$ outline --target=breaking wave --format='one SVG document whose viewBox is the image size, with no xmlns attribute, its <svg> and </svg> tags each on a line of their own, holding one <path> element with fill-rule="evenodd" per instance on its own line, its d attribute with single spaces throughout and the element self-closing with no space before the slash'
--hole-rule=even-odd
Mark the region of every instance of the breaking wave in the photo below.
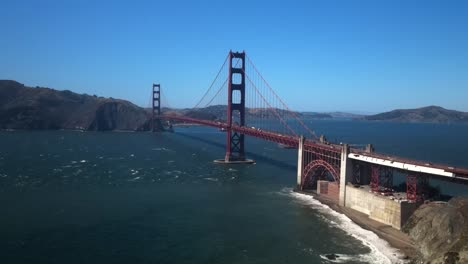
<svg viewBox="0 0 468 264">
<path fill-rule="evenodd" d="M 321 258 L 332 263 L 344 263 L 352 261 L 382 264 L 405 263 L 408 262 L 402 259 L 403 255 L 396 249 L 391 247 L 387 242 L 379 237 L 373 232 L 362 228 L 345 215 L 335 211 L 328 206 L 315 199 L 311 196 L 295 192 L 290 188 L 284 188 L 280 193 L 280 194 L 289 196 L 304 205 L 306 205 L 329 217 L 320 217 L 331 225 L 338 227 L 353 237 L 357 239 L 370 249 L 370 253 L 353 255 L 343 254 L 326 254 L 320 255 Z"/>
</svg>

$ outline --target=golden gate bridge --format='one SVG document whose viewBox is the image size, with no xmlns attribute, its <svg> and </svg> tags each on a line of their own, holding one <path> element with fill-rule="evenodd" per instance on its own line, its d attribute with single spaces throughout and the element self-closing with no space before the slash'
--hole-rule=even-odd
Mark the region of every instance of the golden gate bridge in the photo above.
<svg viewBox="0 0 468 264">
<path fill-rule="evenodd" d="M 429 178 L 434 177 L 444 180 L 464 184 L 468 183 L 468 169 L 444 165 L 440 165 L 377 153 L 369 143 L 365 149 L 353 148 L 346 144 L 328 143 L 324 136 L 318 137 L 314 131 L 306 125 L 299 114 L 291 110 L 271 87 L 245 52 L 234 52 L 230 51 L 208 89 L 193 108 L 186 110 L 184 114 L 170 111 L 162 111 L 163 99 L 160 84 L 154 84 L 152 94 L 152 126 L 162 121 L 183 122 L 216 128 L 226 132 L 226 151 L 224 159 L 216 161 L 220 163 L 249 163 L 254 162 L 245 157 L 245 135 L 280 144 L 289 148 L 298 148 L 297 188 L 303 191 L 318 188 L 325 182 L 326 188 L 320 189 L 321 193 L 337 201 L 342 205 L 346 205 L 346 185 L 370 185 L 372 192 L 390 196 L 393 192 L 393 176 L 395 172 L 406 175 L 406 200 L 412 203 L 422 202 L 425 197 Z"/>
</svg>

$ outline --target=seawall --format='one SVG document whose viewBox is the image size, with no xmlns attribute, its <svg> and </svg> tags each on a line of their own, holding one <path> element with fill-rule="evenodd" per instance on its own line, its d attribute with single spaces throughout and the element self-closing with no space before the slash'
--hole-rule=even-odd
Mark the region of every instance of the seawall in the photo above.
<svg viewBox="0 0 468 264">
<path fill-rule="evenodd" d="M 420 204 L 415 203 L 410 203 L 407 201 L 402 201 L 394 199 L 390 197 L 377 194 L 370 192 L 369 186 L 361 186 L 355 187 L 349 184 L 346 187 L 346 198 L 345 206 L 365 214 L 369 216 L 369 218 L 385 224 L 387 224 L 398 230 L 400 230 Z"/>
<path fill-rule="evenodd" d="M 316 199 L 322 203 L 327 205 L 332 209 L 347 216 L 349 218 L 355 223 L 367 230 L 369 230 L 377 234 L 381 238 L 388 242 L 391 246 L 400 250 L 409 259 L 413 260 L 419 258 L 418 252 L 414 243 L 408 235 L 399 230 L 392 227 L 391 225 L 385 224 L 371 218 L 366 214 L 351 208 L 338 205 L 337 199 L 333 195 L 323 194 L 325 193 L 319 194 L 315 191 L 309 191 L 305 192 L 296 189 L 294 191 L 302 194 L 309 195 Z"/>
</svg>

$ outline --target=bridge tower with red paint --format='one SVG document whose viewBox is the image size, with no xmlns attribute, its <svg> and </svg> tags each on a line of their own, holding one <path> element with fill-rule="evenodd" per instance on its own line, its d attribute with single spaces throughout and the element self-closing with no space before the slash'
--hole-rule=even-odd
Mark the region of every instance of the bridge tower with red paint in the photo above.
<svg viewBox="0 0 468 264">
<path fill-rule="evenodd" d="M 227 122 L 228 126 L 227 135 L 227 142 L 226 146 L 227 148 L 225 158 L 225 162 L 240 161 L 245 161 L 245 148 L 244 135 L 231 130 L 233 125 L 240 126 L 245 126 L 245 52 L 239 53 L 230 51 L 229 58 L 228 94 L 227 115 Z M 233 66 L 233 62 L 236 58 L 241 61 L 240 66 Z"/>
<path fill-rule="evenodd" d="M 246 79 L 245 72 L 245 62 L 246 56 L 245 52 L 234 52 L 230 51 L 228 61 L 229 65 L 228 80 L 228 92 L 227 113 L 226 154 L 224 160 L 215 160 L 216 163 L 254 163 L 254 161 L 245 157 L 245 135 L 232 129 L 234 126 L 241 127 L 245 126 Z M 236 63 L 234 63 L 234 59 L 238 59 Z"/>
<path fill-rule="evenodd" d="M 160 122 L 161 106 L 161 97 L 160 84 L 153 84 L 152 97 L 152 110 L 151 125 L 151 129 L 154 133 L 157 129 L 157 127 L 160 127 Z"/>
</svg>

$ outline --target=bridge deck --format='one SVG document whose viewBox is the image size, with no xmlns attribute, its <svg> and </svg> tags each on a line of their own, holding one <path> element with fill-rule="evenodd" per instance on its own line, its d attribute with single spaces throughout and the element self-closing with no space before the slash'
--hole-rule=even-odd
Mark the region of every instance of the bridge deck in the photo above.
<svg viewBox="0 0 468 264">
<path fill-rule="evenodd" d="M 433 164 L 433 163 L 403 158 L 402 157 L 390 156 L 378 153 L 368 153 L 360 151 L 352 151 L 348 156 L 349 158 L 375 164 L 399 169 L 403 170 L 428 174 L 448 178 L 464 180 L 468 180 L 468 169 L 439 164 Z"/>
<path fill-rule="evenodd" d="M 390 156 L 373 152 L 371 153 L 356 149 L 352 149 L 348 157 L 352 159 L 408 171 L 423 173 L 438 176 L 444 178 L 459 179 L 468 181 L 468 169 L 455 167 L 408 159 L 400 157 Z M 284 135 L 279 133 L 262 130 L 251 127 L 233 125 L 231 129 L 236 132 L 273 142 L 289 146 L 294 148 L 298 148 L 299 141 L 299 137 Z M 203 120 L 188 117 L 163 115 L 159 119 L 193 123 L 216 128 L 225 129 L 229 129 L 227 123 L 215 121 Z M 310 148 L 333 152 L 337 153 L 341 153 L 342 146 L 335 144 L 325 144 L 311 140 L 306 140 L 304 144 L 306 149 Z"/>
</svg>

